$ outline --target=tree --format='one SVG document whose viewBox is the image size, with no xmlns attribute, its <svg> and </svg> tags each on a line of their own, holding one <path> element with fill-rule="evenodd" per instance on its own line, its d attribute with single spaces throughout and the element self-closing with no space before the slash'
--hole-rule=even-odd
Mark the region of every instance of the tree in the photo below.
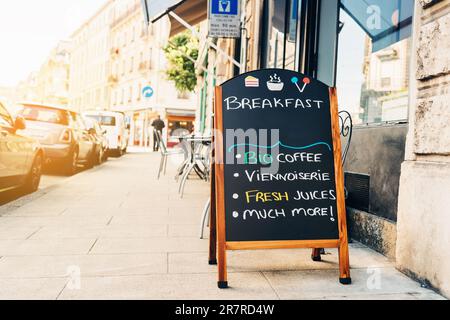
<svg viewBox="0 0 450 320">
<path fill-rule="evenodd" d="M 199 52 L 198 45 L 198 41 L 190 35 L 190 33 L 186 31 L 171 38 L 168 45 L 164 49 L 164 51 L 169 63 L 169 67 L 166 73 L 168 79 L 175 82 L 176 89 L 181 93 L 190 92 L 194 91 L 197 84 L 197 78 L 194 61 L 197 60 Z"/>
</svg>

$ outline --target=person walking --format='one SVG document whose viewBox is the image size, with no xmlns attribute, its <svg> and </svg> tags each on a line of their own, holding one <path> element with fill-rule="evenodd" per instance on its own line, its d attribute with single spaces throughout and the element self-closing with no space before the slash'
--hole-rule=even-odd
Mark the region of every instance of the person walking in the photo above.
<svg viewBox="0 0 450 320">
<path fill-rule="evenodd" d="M 164 121 L 162 121 L 160 116 L 158 115 L 157 119 L 156 119 L 152 122 L 152 126 L 154 129 L 155 130 L 160 133 L 161 138 L 162 136 L 162 131 L 165 127 L 165 125 Z M 154 130 L 154 133 L 153 138 L 154 138 L 153 145 L 153 150 L 154 152 L 159 151 L 159 147 L 158 138 L 156 133 Z"/>
</svg>

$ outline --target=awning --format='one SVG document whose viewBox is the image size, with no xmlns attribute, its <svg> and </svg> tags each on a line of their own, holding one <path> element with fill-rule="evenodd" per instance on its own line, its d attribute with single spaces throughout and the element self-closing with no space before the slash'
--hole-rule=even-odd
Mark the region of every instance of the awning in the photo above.
<svg viewBox="0 0 450 320">
<path fill-rule="evenodd" d="M 170 12 L 174 13 L 180 17 L 191 26 L 195 25 L 207 19 L 208 0 L 142 0 L 143 2 L 144 10 L 147 10 L 148 14 L 143 16 L 148 17 L 148 21 L 153 23 L 155 22 Z M 171 23 L 171 28 L 170 37 L 171 37 L 187 29 L 180 22 L 169 15 Z"/>
<path fill-rule="evenodd" d="M 177 117 L 184 118 L 182 117 L 189 118 L 195 118 L 196 112 L 196 110 L 194 109 L 181 109 L 167 108 L 166 111 L 166 115 L 169 117 Z"/>
<path fill-rule="evenodd" d="M 210 39 L 208 37 L 204 38 L 198 32 L 193 26 L 207 19 L 208 15 L 208 0 L 141 0 L 145 18 L 147 22 L 154 22 L 166 15 L 169 16 L 171 23 L 171 28 L 170 37 L 171 37 L 187 29 L 191 31 L 192 35 L 207 43 L 208 47 L 212 47 L 222 56 L 239 68 L 242 68 L 241 64 L 234 57 L 230 56 L 227 52 L 220 48 Z"/>
<path fill-rule="evenodd" d="M 414 0 L 349 0 L 341 0 L 341 6 L 356 22 L 368 35 L 372 40 L 373 53 L 411 36 L 412 30 L 412 19 L 414 11 Z"/>
<path fill-rule="evenodd" d="M 150 112 L 154 111 L 154 108 L 150 107 L 136 106 L 118 106 L 113 108 L 113 111 L 116 111 L 125 113 L 138 112 L 142 112 L 147 111 L 145 112 Z"/>
</svg>

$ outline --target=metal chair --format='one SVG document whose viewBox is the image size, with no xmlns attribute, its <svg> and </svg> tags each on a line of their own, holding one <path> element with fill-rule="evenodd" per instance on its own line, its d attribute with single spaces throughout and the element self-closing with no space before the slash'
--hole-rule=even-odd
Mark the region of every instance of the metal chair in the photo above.
<svg viewBox="0 0 450 320">
<path fill-rule="evenodd" d="M 157 140 L 157 142 L 160 148 L 161 155 L 161 159 L 159 168 L 157 178 L 159 181 L 161 174 L 162 171 L 164 175 L 166 174 L 167 162 L 168 157 L 174 155 L 180 155 L 185 153 L 182 149 L 178 149 L 168 150 L 166 145 L 164 142 L 160 131 L 154 129 L 154 133 Z"/>
<path fill-rule="evenodd" d="M 345 164 L 351 142 L 353 130 L 353 121 L 351 116 L 349 112 L 345 111 L 343 111 L 339 112 L 340 133 L 342 141 L 345 145 L 343 149 L 342 160 L 343 165 Z"/>
<path fill-rule="evenodd" d="M 205 223 L 208 227 L 209 226 L 210 218 L 210 214 L 209 216 L 211 205 L 211 198 L 208 198 L 207 202 L 203 210 L 202 218 L 200 226 L 200 239 L 203 239 Z"/>
<path fill-rule="evenodd" d="M 210 140 L 206 140 L 202 138 L 191 138 L 187 141 L 194 143 L 192 154 L 188 156 L 191 160 L 185 169 L 182 177 L 180 182 L 179 191 L 181 198 L 183 198 L 185 186 L 187 180 L 191 172 L 194 170 L 200 178 L 206 181 L 210 181 L 209 180 L 210 154 L 211 146 Z"/>
<path fill-rule="evenodd" d="M 182 137 L 184 138 L 180 138 L 180 142 L 179 147 L 183 150 L 184 154 L 184 159 L 183 161 L 177 169 L 175 177 L 175 181 L 178 182 L 179 180 L 183 175 L 186 169 L 190 162 L 190 147 L 188 142 L 187 144 L 186 138 Z"/>
</svg>

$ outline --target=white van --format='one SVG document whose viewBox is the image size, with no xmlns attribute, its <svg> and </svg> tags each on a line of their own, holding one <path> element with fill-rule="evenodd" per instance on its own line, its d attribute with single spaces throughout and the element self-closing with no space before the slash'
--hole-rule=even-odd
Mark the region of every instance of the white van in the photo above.
<svg viewBox="0 0 450 320">
<path fill-rule="evenodd" d="M 121 156 L 126 153 L 128 145 L 129 133 L 129 125 L 126 124 L 126 118 L 124 114 L 120 112 L 108 111 L 87 111 L 83 112 L 83 116 L 95 119 L 97 121 L 98 121 L 102 128 L 106 130 L 106 136 L 108 141 L 109 149 L 109 153 Z"/>
</svg>

